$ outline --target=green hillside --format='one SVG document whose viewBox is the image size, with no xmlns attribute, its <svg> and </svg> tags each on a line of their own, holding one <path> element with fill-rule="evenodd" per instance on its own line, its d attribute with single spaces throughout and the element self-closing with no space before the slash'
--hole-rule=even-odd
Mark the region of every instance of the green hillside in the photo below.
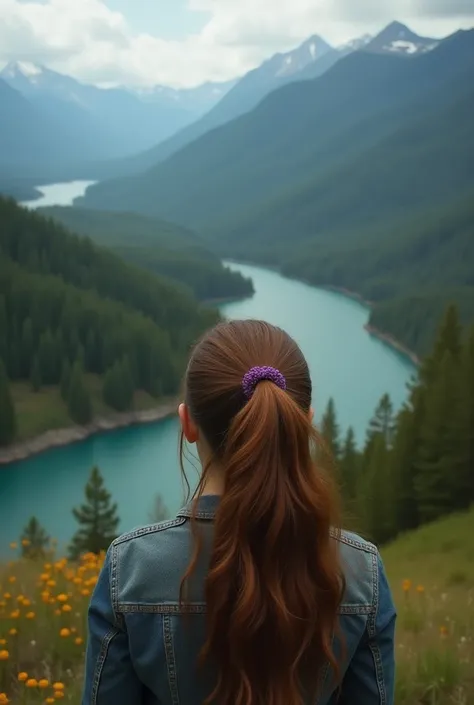
<svg viewBox="0 0 474 705">
<path fill-rule="evenodd" d="M 153 273 L 185 284 L 199 300 L 214 300 L 247 296 L 253 293 L 253 286 L 251 281 L 223 266 L 218 257 L 210 251 L 204 240 L 197 234 L 187 229 L 168 222 L 130 213 L 107 212 L 59 206 L 39 209 L 38 212 L 64 224 L 68 228 L 76 233 L 90 237 L 96 243 L 106 247 L 127 262 L 148 270 Z"/>
<path fill-rule="evenodd" d="M 132 407 L 137 394 L 144 393 L 156 399 L 176 393 L 190 346 L 199 334 L 218 319 L 217 312 L 200 306 L 185 288 L 128 264 L 112 253 L 95 245 L 88 239 L 70 233 L 57 223 L 20 207 L 13 201 L 0 198 L 0 328 L 0 398 L 6 399 L 5 373 L 12 383 L 29 383 L 31 395 L 60 384 L 64 405 L 64 417 L 84 424 L 92 418 L 93 412 L 88 374 L 102 379 L 100 386 L 103 399 L 107 406 L 122 412 Z M 0 440 L 5 445 L 16 437 L 15 431 L 21 430 L 21 417 L 16 428 L 12 427 Z M 35 407 L 40 419 L 42 410 Z"/>
<path fill-rule="evenodd" d="M 290 85 L 272 93 L 252 112 L 210 132 L 140 176 L 101 183 L 89 189 L 83 201 L 86 206 L 118 210 L 126 209 L 156 215 L 194 227 L 228 231 L 237 222 L 245 220 L 243 231 L 250 240 L 265 222 L 257 213 L 267 202 L 272 210 L 282 199 L 288 203 L 292 216 L 304 199 L 330 198 L 337 201 L 337 169 L 341 169 L 405 125 L 408 117 L 417 124 L 441 105 L 454 103 L 460 97 L 459 88 L 468 87 L 474 55 L 474 31 L 458 34 L 442 43 L 438 48 L 409 62 L 397 57 L 357 52 L 343 59 L 320 78 Z M 249 217 L 255 208 L 255 227 L 249 236 Z M 310 194 L 311 183 L 321 183 L 320 193 Z M 380 183 L 376 173 L 368 168 L 375 184 Z M 301 226 L 301 220 L 292 226 L 297 232 Z M 326 180 L 333 173 L 333 181 Z M 311 231 L 316 229 L 314 219 Z"/>
<path fill-rule="evenodd" d="M 472 600 L 474 585 L 474 508 L 470 512 L 456 514 L 408 533 L 383 549 L 382 554 L 397 605 L 398 613 L 397 644 L 397 688 L 396 705 L 423 705 L 427 704 L 448 705 L 474 702 L 474 608 Z"/>
</svg>

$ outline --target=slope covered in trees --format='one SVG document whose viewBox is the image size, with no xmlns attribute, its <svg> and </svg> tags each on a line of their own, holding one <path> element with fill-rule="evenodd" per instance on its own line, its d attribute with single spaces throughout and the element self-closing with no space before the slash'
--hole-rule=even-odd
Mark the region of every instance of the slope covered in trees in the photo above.
<svg viewBox="0 0 474 705">
<path fill-rule="evenodd" d="M 198 299 L 207 300 L 248 296 L 254 292 L 251 280 L 244 278 L 241 274 L 224 267 L 219 258 L 211 252 L 202 237 L 187 229 L 168 222 L 131 213 L 119 213 L 58 206 L 39 209 L 40 213 L 62 223 L 72 231 L 89 237 L 98 244 L 105 246 L 127 262 L 146 269 L 155 274 L 172 279 L 187 285 Z"/>
<path fill-rule="evenodd" d="M 456 307 L 451 305 L 447 310 L 438 332 L 434 347 L 424 359 L 411 386 L 408 402 L 396 416 L 387 395 L 382 399 L 368 431 L 365 447 L 358 452 L 354 447 L 352 430 L 349 431 L 345 442 L 341 443 L 333 405 L 325 414 L 333 419 L 331 424 L 322 423 L 327 447 L 336 449 L 336 459 L 340 467 L 342 488 L 350 511 L 349 522 L 378 543 L 385 543 L 399 534 L 458 510 L 467 509 L 474 500 L 474 327 L 465 330 L 460 324 Z"/>
<path fill-rule="evenodd" d="M 70 234 L 60 225 L 19 207 L 12 201 L 0 199 L 0 331 L 0 358 L 10 381 L 30 380 L 32 389 L 37 391 L 43 385 L 60 385 L 71 418 L 79 423 L 90 421 L 92 409 L 84 379 L 84 373 L 109 376 L 107 401 L 121 411 L 133 402 L 131 393 L 126 404 L 121 395 L 110 393 L 110 373 L 120 365 L 120 379 L 115 374 L 116 385 L 122 387 L 128 379 L 131 392 L 142 390 L 155 397 L 176 392 L 190 345 L 201 332 L 217 320 L 217 312 L 200 306 L 186 290 L 126 263 L 116 256 L 85 238 Z M 2 383 L 2 399 L 8 404 L 7 384 Z M 14 431 L 3 441 L 13 441 Z"/>
<path fill-rule="evenodd" d="M 203 136 L 152 169 L 137 177 L 104 182 L 90 188 L 84 199 L 85 205 L 109 209 L 127 209 L 158 215 L 196 227 L 219 229 L 219 235 L 240 221 L 246 226 L 241 229 L 250 242 L 265 224 L 262 209 L 267 201 L 269 213 L 282 200 L 289 202 L 293 198 L 293 215 L 311 184 L 326 183 L 327 177 L 396 132 L 410 119 L 416 124 L 444 106 L 461 99 L 472 75 L 472 61 L 474 57 L 474 31 L 458 34 L 446 40 L 436 49 L 411 61 L 398 57 L 357 52 L 343 59 L 320 78 L 287 86 L 269 95 L 255 110 Z M 330 196 L 336 202 L 340 191 L 354 186 L 352 168 L 350 183 L 339 185 L 335 179 L 327 181 L 327 189 L 306 197 L 317 206 Z M 378 184 L 380 180 L 372 164 L 363 170 Z M 291 225 L 300 238 L 301 221 Z M 400 171 L 392 175 L 395 184 L 405 173 Z M 254 219 L 255 231 L 249 234 L 249 226 Z M 287 232 L 288 221 L 280 226 Z M 314 217 L 310 232 L 316 230 Z M 382 161 L 374 166 L 384 168 Z"/>
</svg>

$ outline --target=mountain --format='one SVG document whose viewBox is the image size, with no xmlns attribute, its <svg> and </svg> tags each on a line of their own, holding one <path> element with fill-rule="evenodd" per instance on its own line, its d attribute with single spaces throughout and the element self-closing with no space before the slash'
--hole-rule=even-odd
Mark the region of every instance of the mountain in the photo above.
<svg viewBox="0 0 474 705">
<path fill-rule="evenodd" d="M 176 89 L 166 86 L 159 85 L 149 88 L 129 88 L 130 92 L 139 96 L 142 101 L 155 101 L 170 106 L 179 107 L 188 112 L 193 114 L 196 118 L 212 109 L 223 97 L 223 96 L 233 88 L 238 79 L 234 79 L 226 82 L 207 82 L 194 88 Z"/>
<path fill-rule="evenodd" d="M 426 41 L 426 48 L 434 48 L 436 40 L 424 40 L 399 23 L 392 23 L 373 39 L 370 35 L 364 35 L 334 49 L 318 36 L 311 37 L 295 50 L 282 54 L 277 54 L 244 76 L 222 99 L 217 105 L 199 120 L 184 128 L 157 146 L 122 163 L 115 166 L 115 173 L 127 175 L 140 173 L 163 161 L 189 144 L 214 129 L 253 109 L 266 95 L 290 82 L 308 80 L 320 77 L 342 59 L 355 51 L 366 50 L 378 53 L 400 53 L 401 35 L 410 37 L 412 43 L 416 40 L 420 44 Z"/>
<path fill-rule="evenodd" d="M 66 119 L 64 114 L 56 114 L 52 111 L 43 110 L 40 105 L 35 104 L 0 78 L 0 181 L 5 182 L 12 182 L 13 177 L 24 175 L 24 171 L 34 165 L 45 164 L 50 166 L 54 163 L 66 163 L 82 160 L 86 154 L 110 158 L 110 140 L 106 130 L 89 131 L 76 123 Z"/>
<path fill-rule="evenodd" d="M 199 120 L 181 130 L 167 140 L 144 153 L 132 158 L 118 169 L 124 173 L 138 173 L 164 160 L 188 144 L 210 131 L 253 109 L 264 97 L 274 90 L 288 83 L 304 78 L 303 72 L 308 71 L 307 77 L 314 77 L 321 74 L 333 65 L 341 56 L 345 55 L 344 50 L 340 53 L 318 36 L 312 36 L 297 48 L 287 53 L 278 53 L 258 67 L 252 70 L 239 80 L 210 111 Z"/>
<path fill-rule="evenodd" d="M 83 83 L 42 66 L 26 62 L 12 62 L 5 67 L 0 75 L 12 87 L 25 97 L 47 117 L 54 118 L 78 132 L 100 135 L 109 149 L 101 149 L 98 154 L 83 155 L 85 159 L 111 158 L 135 153 L 159 142 L 195 119 L 198 113 L 193 113 L 168 99 L 162 100 L 157 96 L 152 100 L 144 100 L 124 88 L 105 89 Z"/>
<path fill-rule="evenodd" d="M 403 125 L 409 116 L 415 121 L 429 119 L 446 101 L 452 90 L 453 102 L 472 80 L 472 65 L 474 57 L 474 32 L 461 32 L 446 40 L 435 49 L 408 61 L 401 57 L 367 52 L 356 52 L 339 61 L 332 69 L 316 80 L 289 84 L 267 96 L 255 110 L 205 135 L 144 174 L 131 178 L 105 182 L 88 189 L 83 203 L 90 207 L 111 210 L 125 209 L 155 215 L 202 230 L 207 229 L 241 235 L 255 246 L 264 217 L 273 222 L 278 232 L 283 231 L 275 215 L 286 203 L 291 214 L 292 192 L 298 203 L 305 193 L 311 205 L 314 199 L 310 196 L 313 183 L 328 209 L 331 202 L 335 219 L 345 212 L 337 208 L 339 187 L 336 177 L 338 165 L 343 170 L 356 159 L 361 158 L 365 178 L 364 154 Z M 353 170 L 348 176 L 349 186 L 356 193 Z"/>
<path fill-rule="evenodd" d="M 224 266 L 219 258 L 210 251 L 205 241 L 194 232 L 170 223 L 132 213 L 112 213 L 57 206 L 37 209 L 37 213 L 61 223 L 70 231 L 88 237 L 97 244 L 106 247 L 127 262 L 160 276 L 186 285 L 197 299 L 205 301 L 248 296 L 253 293 L 252 282 Z"/>
<path fill-rule="evenodd" d="M 365 46 L 363 50 L 379 53 L 395 53 L 401 55 L 411 56 L 427 52 L 433 49 L 439 44 L 439 40 L 422 37 L 416 34 L 406 26 L 398 22 L 393 22 L 380 33 Z"/>
</svg>

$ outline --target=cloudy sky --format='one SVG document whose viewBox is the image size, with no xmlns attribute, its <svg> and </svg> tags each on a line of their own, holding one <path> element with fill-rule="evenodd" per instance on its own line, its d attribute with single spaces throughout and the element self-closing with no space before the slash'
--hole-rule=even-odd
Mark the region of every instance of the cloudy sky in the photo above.
<svg viewBox="0 0 474 705">
<path fill-rule="evenodd" d="M 375 33 L 393 19 L 407 23 L 415 31 L 426 36 L 442 37 L 460 28 L 474 27 L 474 0 L 0 0 L 0 67 L 10 60 L 35 61 L 88 82 L 100 84 L 154 85 L 159 83 L 180 87 L 197 85 L 207 80 L 225 80 L 242 74 L 276 52 L 290 49 L 312 34 L 319 34 L 334 45 L 368 32 Z"/>
</svg>

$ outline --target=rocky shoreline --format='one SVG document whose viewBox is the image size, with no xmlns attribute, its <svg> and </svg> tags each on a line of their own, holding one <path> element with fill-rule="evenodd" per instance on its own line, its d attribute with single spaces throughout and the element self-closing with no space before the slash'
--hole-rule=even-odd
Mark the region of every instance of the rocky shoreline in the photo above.
<svg viewBox="0 0 474 705">
<path fill-rule="evenodd" d="M 169 402 L 152 409 L 121 414 L 108 418 L 99 418 L 85 426 L 76 426 L 48 431 L 34 438 L 17 443 L 4 449 L 0 450 L 0 466 L 5 465 L 31 457 L 56 447 L 60 447 L 82 441 L 91 436 L 134 425 L 158 422 L 175 414 L 177 402 Z"/>
<path fill-rule="evenodd" d="M 385 343 L 403 355 L 409 358 L 415 366 L 419 366 L 420 362 L 420 358 L 415 353 L 405 346 L 392 336 L 379 330 L 379 329 L 367 323 L 364 327 L 369 334 Z"/>
</svg>

